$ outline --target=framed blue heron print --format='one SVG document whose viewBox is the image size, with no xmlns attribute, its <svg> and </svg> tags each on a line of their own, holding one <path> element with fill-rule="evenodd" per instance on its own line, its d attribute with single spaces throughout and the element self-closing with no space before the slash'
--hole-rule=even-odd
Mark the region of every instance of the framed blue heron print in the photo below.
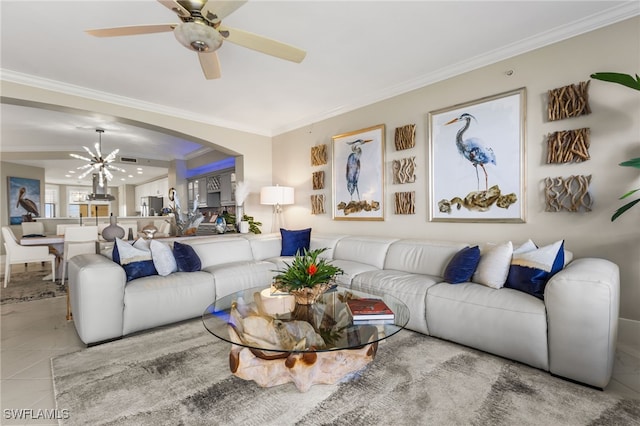
<svg viewBox="0 0 640 426">
<path fill-rule="evenodd" d="M 385 125 L 381 124 L 364 129 L 338 135 L 332 138 L 333 144 L 332 149 L 333 159 L 332 163 L 333 177 L 333 220 L 384 220 L 384 162 L 385 140 Z"/>
<path fill-rule="evenodd" d="M 514 222 L 525 223 L 525 196 L 524 192 L 525 166 L 525 128 L 526 88 L 515 90 L 438 110 L 429 113 L 430 214 L 429 221 Z"/>
</svg>

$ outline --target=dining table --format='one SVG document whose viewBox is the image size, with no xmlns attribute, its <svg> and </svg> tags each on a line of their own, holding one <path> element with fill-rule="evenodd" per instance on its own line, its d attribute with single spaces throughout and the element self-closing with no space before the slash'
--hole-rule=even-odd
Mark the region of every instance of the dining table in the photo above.
<svg viewBox="0 0 640 426">
<path fill-rule="evenodd" d="M 64 235 L 40 235 L 38 236 L 24 236 L 20 238 L 19 243 L 24 246 L 35 246 L 44 245 L 52 248 L 51 252 L 56 255 L 57 264 L 56 273 L 57 278 L 61 276 L 61 264 L 64 248 Z M 51 273 L 43 278 L 43 280 L 51 280 Z"/>
</svg>

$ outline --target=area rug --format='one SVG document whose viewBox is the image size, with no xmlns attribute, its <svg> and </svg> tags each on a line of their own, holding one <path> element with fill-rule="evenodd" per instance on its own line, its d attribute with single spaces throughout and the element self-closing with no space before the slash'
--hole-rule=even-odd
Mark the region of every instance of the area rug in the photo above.
<svg viewBox="0 0 640 426">
<path fill-rule="evenodd" d="M 44 277 L 50 274 L 50 263 L 48 268 L 39 268 L 31 266 L 26 272 L 15 272 L 11 274 L 9 283 L 6 288 L 3 287 L 4 279 L 4 274 L 0 279 L 0 304 L 6 304 L 43 299 L 53 297 L 66 296 L 66 286 L 60 285 L 60 280 L 53 282 L 50 279 L 42 281 Z"/>
<path fill-rule="evenodd" d="M 640 401 L 620 397 L 556 378 L 545 372 L 465 347 L 405 330 L 380 344 L 376 359 L 366 368 L 343 382 L 333 385 L 315 385 L 307 393 L 301 393 L 290 383 L 270 388 L 261 388 L 254 383 L 237 378 L 229 373 L 228 358 L 230 345 L 211 336 L 198 319 L 187 323 L 122 339 L 51 359 L 57 410 L 67 410 L 68 418 L 60 421 L 66 425 L 389 425 L 634 425 L 640 422 Z"/>
</svg>

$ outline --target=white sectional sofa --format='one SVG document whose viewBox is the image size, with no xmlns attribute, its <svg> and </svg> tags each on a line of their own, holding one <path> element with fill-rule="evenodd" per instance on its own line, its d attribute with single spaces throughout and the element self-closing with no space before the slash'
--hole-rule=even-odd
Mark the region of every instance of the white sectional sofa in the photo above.
<svg viewBox="0 0 640 426">
<path fill-rule="evenodd" d="M 329 248 L 321 254 L 346 272 L 337 278 L 342 286 L 375 294 L 389 293 L 403 301 L 409 308 L 411 316 L 407 328 L 428 335 L 452 341 L 524 363 L 562 377 L 600 388 L 606 387 L 611 375 L 616 345 L 619 301 L 619 273 L 617 265 L 605 259 L 583 258 L 574 260 L 549 280 L 545 289 L 544 301 L 521 291 L 507 288 L 495 289 L 471 282 L 452 285 L 443 280 L 443 272 L 453 256 L 468 243 L 342 235 L 326 235 L 313 233 L 310 248 Z M 91 344 L 120 337 L 134 332 L 199 316 L 213 300 L 243 289 L 270 284 L 275 273 L 288 258 L 280 256 L 281 239 L 279 234 L 223 236 L 181 241 L 192 246 L 200 258 L 203 270 L 196 272 L 178 272 L 165 276 L 150 276 L 127 282 L 122 267 L 102 255 L 82 255 L 69 261 L 70 294 L 75 326 L 82 341 Z"/>
</svg>

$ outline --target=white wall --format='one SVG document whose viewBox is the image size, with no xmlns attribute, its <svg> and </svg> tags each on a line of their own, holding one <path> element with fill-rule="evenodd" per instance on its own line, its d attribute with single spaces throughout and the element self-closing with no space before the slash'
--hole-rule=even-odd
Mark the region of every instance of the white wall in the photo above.
<svg viewBox="0 0 640 426">
<path fill-rule="evenodd" d="M 632 19 L 486 67 L 273 138 L 273 181 L 296 187 L 296 204 L 285 208 L 287 226 L 294 229 L 311 226 L 316 230 L 327 232 L 457 240 L 472 242 L 513 240 L 519 242 L 531 237 L 541 246 L 565 238 L 567 248 L 579 256 L 605 257 L 615 262 L 621 267 L 621 317 L 640 321 L 640 226 L 640 206 L 611 224 L 610 216 L 621 203 L 617 198 L 630 189 L 640 187 L 640 173 L 635 169 L 619 167 L 618 163 L 632 157 L 640 157 L 640 93 L 624 87 L 598 81 L 591 81 L 589 93 L 592 115 L 552 122 L 546 120 L 546 90 L 588 80 L 591 73 L 599 71 L 640 73 L 640 17 Z M 526 159 L 526 224 L 445 223 L 428 221 L 429 177 L 427 113 L 431 111 L 522 87 L 527 88 Z M 322 168 L 310 166 L 310 148 L 325 143 L 331 152 L 331 136 L 378 124 L 386 124 L 386 209 L 384 222 L 354 221 L 333 221 L 331 217 L 331 163 Z M 577 175 L 592 175 L 591 192 L 595 201 L 591 213 L 546 213 L 542 184 L 545 177 Z M 579 164 L 546 165 L 546 134 L 561 130 L 578 129 L 582 127 L 591 128 L 591 160 Z M 416 155 L 417 179 L 414 184 L 392 185 L 391 161 Z M 417 125 L 415 149 L 396 152 L 393 142 L 395 128 L 412 123 Z M 393 213 L 393 192 L 416 191 L 416 215 L 399 215 Z M 325 193 L 325 215 L 310 216 L 309 195 Z M 325 170 L 325 190 L 313 192 L 311 184 L 312 171 Z M 514 70 L 512 77 L 505 74 L 506 70 Z"/>
</svg>

